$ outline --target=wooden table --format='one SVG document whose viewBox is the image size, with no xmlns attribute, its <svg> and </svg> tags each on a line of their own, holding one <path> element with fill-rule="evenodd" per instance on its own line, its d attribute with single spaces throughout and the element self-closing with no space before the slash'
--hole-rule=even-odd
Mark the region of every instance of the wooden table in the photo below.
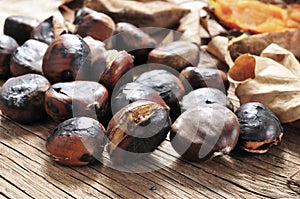
<svg viewBox="0 0 300 199">
<path fill-rule="evenodd" d="M 180 159 L 167 140 L 155 151 L 150 160 L 164 163 L 168 165 L 156 171 L 145 173 L 133 173 L 121 172 L 98 163 L 83 167 L 72 167 L 60 166 L 51 160 L 45 148 L 45 140 L 56 124 L 50 120 L 34 125 L 21 125 L 1 115 L 0 120 L 0 198 L 86 198 L 206 198 L 300 198 L 300 188 L 292 184 L 288 184 L 288 178 L 300 169 L 300 132 L 285 125 L 285 133 L 281 145 L 273 148 L 266 154 L 260 155 L 253 155 L 234 151 L 230 156 L 219 157 L 207 162 L 199 163 L 190 163 Z M 300 174 L 293 177 L 300 179 Z"/>
</svg>

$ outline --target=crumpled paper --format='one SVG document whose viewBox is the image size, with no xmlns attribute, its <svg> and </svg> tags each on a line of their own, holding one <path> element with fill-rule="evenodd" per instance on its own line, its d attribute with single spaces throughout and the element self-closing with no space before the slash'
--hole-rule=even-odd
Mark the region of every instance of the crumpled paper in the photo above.
<svg viewBox="0 0 300 199">
<path fill-rule="evenodd" d="M 229 80 L 236 84 L 236 88 L 235 93 L 239 99 L 241 104 L 249 102 L 260 102 L 267 106 L 275 113 L 282 123 L 292 122 L 300 119 L 300 64 L 291 52 L 275 44 L 271 44 L 258 56 L 247 54 L 242 55 L 236 60 L 234 65 L 229 69 Z"/>
</svg>

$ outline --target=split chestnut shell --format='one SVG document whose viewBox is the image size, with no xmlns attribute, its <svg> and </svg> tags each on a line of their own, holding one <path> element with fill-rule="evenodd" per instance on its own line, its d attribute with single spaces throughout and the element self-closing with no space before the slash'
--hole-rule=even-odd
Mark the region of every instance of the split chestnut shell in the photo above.
<svg viewBox="0 0 300 199">
<path fill-rule="evenodd" d="M 272 111 L 262 104 L 258 102 L 249 102 L 241 106 L 236 110 L 236 114 L 239 120 L 241 127 L 240 132 L 240 138 L 239 140 L 240 144 L 245 151 L 255 153 L 264 153 L 268 151 L 272 145 L 276 145 L 280 142 L 283 135 L 283 128 L 279 120 Z"/>
</svg>

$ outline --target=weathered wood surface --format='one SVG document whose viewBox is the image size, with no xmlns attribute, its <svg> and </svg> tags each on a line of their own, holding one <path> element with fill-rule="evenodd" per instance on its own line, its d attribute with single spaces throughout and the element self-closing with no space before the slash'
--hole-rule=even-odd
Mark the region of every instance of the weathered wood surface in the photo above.
<svg viewBox="0 0 300 199">
<path fill-rule="evenodd" d="M 234 151 L 230 156 L 220 157 L 210 161 L 201 163 L 191 163 L 180 160 L 167 139 L 151 158 L 156 161 L 167 165 L 156 171 L 145 173 L 128 173 L 118 171 L 98 163 L 84 167 L 69 167 L 61 166 L 50 160 L 49 155 L 45 148 L 45 140 L 56 124 L 50 120 L 34 125 L 21 125 L 2 115 L 0 115 L 0 196 L 4 198 L 300 198 L 300 189 L 297 185 L 288 183 L 288 179 L 300 169 L 300 132 L 285 125 L 285 134 L 281 145 L 273 148 L 266 154 L 260 155 L 253 155 Z"/>
</svg>

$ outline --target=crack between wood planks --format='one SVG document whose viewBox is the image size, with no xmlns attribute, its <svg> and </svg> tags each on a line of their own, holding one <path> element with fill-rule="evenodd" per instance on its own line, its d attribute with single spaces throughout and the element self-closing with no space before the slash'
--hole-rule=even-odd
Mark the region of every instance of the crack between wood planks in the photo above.
<svg viewBox="0 0 300 199">
<path fill-rule="evenodd" d="M 26 195 L 31 198 L 35 198 L 31 196 L 19 187 L 14 184 L 10 181 L 2 176 L 0 176 L 0 177 L 8 183 L 15 187 L 15 188 L 19 190 Z M 10 198 L 4 194 L 5 193 L 0 192 L 1 194 L 8 198 Z"/>
</svg>

